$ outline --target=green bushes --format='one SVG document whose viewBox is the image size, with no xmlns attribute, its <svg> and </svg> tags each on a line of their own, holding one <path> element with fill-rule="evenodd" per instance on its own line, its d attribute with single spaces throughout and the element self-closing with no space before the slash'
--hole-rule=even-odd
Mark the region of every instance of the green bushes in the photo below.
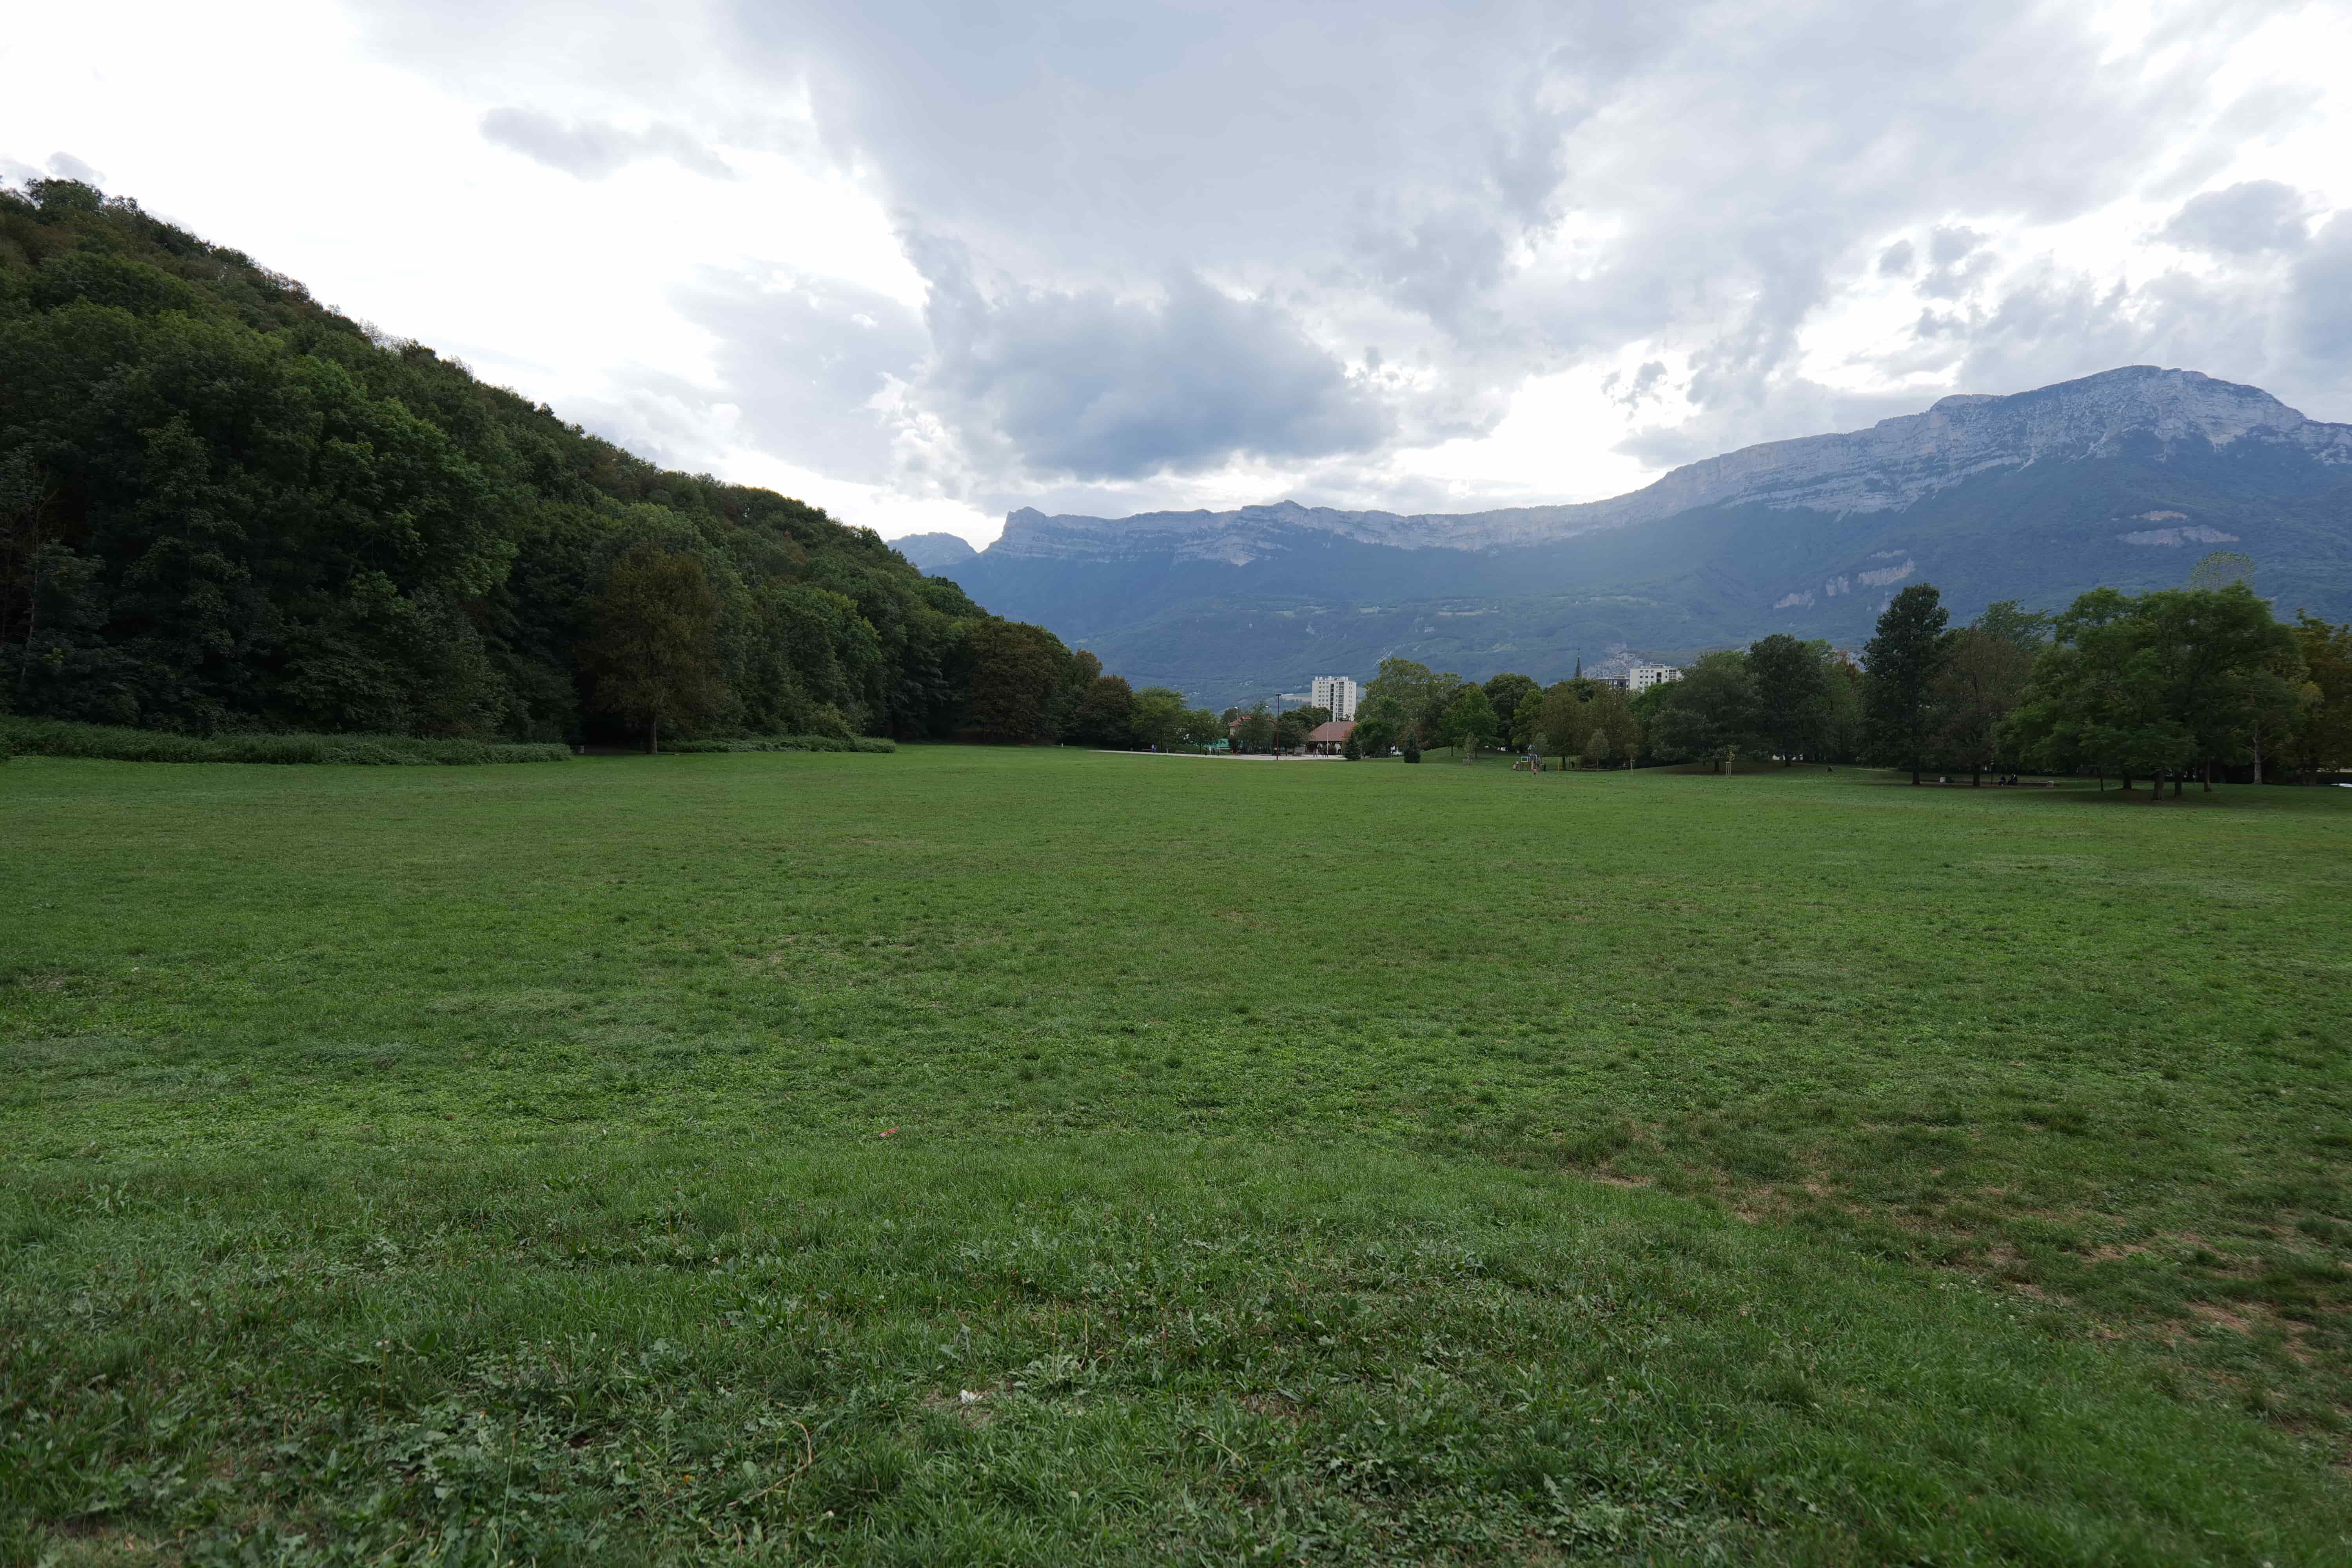
<svg viewBox="0 0 2352 1568">
<path fill-rule="evenodd" d="M 60 721 L 0 717 L 0 756 L 12 750 L 20 754 L 142 762 L 442 765 L 563 761 L 572 753 L 565 745 L 509 743 L 366 734 L 235 733 L 201 737 Z"/>
<path fill-rule="evenodd" d="M 697 753 L 785 752 L 866 752 L 886 753 L 895 752 L 897 744 L 889 739 L 809 734 L 664 742 L 662 751 L 672 753 Z"/>
<path fill-rule="evenodd" d="M 444 765 L 562 761 L 572 754 L 569 746 L 553 743 L 514 743 L 375 734 L 233 733 L 204 737 L 68 721 L 0 716 L 0 762 L 13 753 L 135 762 Z M 889 753 L 898 748 L 890 739 L 817 734 L 664 742 L 664 752 L 705 753 L 775 752 Z"/>
</svg>

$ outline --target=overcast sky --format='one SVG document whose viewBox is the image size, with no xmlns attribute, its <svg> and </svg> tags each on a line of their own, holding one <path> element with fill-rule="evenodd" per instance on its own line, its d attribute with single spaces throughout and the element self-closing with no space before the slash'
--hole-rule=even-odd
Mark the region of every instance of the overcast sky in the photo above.
<svg viewBox="0 0 2352 1568">
<path fill-rule="evenodd" d="M 984 542 L 1013 506 L 1100 513 L 1268 500 L 1446 510 L 1610 496 L 1716 450 L 1910 413 L 1948 391 L 2008 393 L 2129 363 L 2161 363 L 2261 384 L 2317 418 L 2352 418 L 2352 6 L 2220 0 L 2129 5 L 1965 3 L 1426 5 L 859 0 L 230 4 L 79 5 L 13 15 L 0 49 L 0 179 L 74 174 L 299 279 L 346 312 L 423 341 L 655 459 L 796 493 L 887 535 L 946 529 Z"/>
</svg>

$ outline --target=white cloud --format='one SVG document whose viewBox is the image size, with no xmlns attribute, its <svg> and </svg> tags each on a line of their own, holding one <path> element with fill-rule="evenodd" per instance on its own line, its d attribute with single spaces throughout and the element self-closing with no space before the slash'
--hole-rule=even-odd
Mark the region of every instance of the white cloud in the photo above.
<svg viewBox="0 0 2352 1568">
<path fill-rule="evenodd" d="M 306 279 L 323 299 L 440 347 L 664 460 L 783 483 L 877 527 L 990 537 L 1002 509 L 1127 510 L 1277 499 L 1461 509 L 1608 494 L 1727 446 L 1865 423 L 1956 390 L 2008 391 L 2148 359 L 2259 383 L 2321 417 L 2352 417 L 2352 228 L 2340 149 L 2352 141 L 2352 18 L 2332 6 L 2203 0 L 2091 8 L 2028 5 L 1534 2 L 1160 5 L 1083 0 L 1045 10 L 918 0 L 361 2 L 341 12 L 257 0 L 227 30 L 183 7 L 52 8 L 17 25 L 11 42 L 58 68 L 16 78 L 0 116 L 1 172 L 53 171 L 66 145 L 151 207 Z"/>
<path fill-rule="evenodd" d="M 671 124 L 655 124 L 637 131 L 597 121 L 566 121 L 531 109 L 501 106 L 484 114 L 479 123 L 483 137 L 548 166 L 586 179 L 601 179 L 631 163 L 665 156 L 689 172 L 722 179 L 733 177 L 733 171 L 691 134 Z"/>
</svg>

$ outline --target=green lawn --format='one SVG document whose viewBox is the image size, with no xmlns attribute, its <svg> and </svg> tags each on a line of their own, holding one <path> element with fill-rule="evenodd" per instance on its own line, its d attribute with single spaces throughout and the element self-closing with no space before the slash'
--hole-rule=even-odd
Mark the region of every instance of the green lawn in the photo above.
<svg viewBox="0 0 2352 1568">
<path fill-rule="evenodd" d="M 1524 776 L 1500 765 L 1300 764 L 919 747 L 891 755 L 708 755 L 461 770 L 13 762 L 0 774 L 0 1562 L 1134 1561 L 2340 1562 L 2352 1555 L 2352 1084 L 2344 1068 L 2352 971 L 2352 794 L 2231 788 L 2155 807 L 2112 792 L 1922 789 L 1860 770 Z"/>
</svg>

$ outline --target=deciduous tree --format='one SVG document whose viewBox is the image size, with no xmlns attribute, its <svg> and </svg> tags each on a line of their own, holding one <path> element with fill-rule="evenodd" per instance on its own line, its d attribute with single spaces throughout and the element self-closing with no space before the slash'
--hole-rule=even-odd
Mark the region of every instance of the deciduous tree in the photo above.
<svg viewBox="0 0 2352 1568">
<path fill-rule="evenodd" d="M 661 721 L 690 722 L 717 710 L 726 699 L 716 637 L 721 603 L 698 561 L 649 543 L 633 547 L 613 562 L 603 590 L 589 605 L 593 635 L 581 649 L 582 665 L 593 679 L 597 700 L 605 709 L 646 726 L 647 752 L 657 752 Z"/>
<path fill-rule="evenodd" d="M 1599 685 L 1583 706 L 1582 714 L 1589 726 L 1588 743 L 1597 739 L 1598 744 L 1589 751 L 1596 766 L 1605 766 L 1612 758 L 1622 759 L 1627 767 L 1633 766 L 1644 739 L 1632 700 L 1622 689 Z"/>
<path fill-rule="evenodd" d="M 2053 645 L 2036 664 L 2027 692 L 2001 737 L 2049 766 L 2095 765 L 2150 776 L 2158 800 L 2165 774 L 2179 780 L 2190 762 L 2226 755 L 2277 696 L 2264 677 L 2301 664 L 2294 638 L 2242 583 L 2217 590 L 2168 590 L 2131 598 L 2109 588 L 2084 594 L 2053 622 Z"/>
<path fill-rule="evenodd" d="M 2299 613 L 2293 630 L 2309 689 L 2308 703 L 2292 742 L 2292 756 L 2305 783 L 2313 783 L 2321 773 L 2352 768 L 2352 626 L 2336 626 L 2305 613 Z"/>
<path fill-rule="evenodd" d="M 1139 747 L 1167 750 L 1178 742 L 1184 729 L 1187 710 L 1182 695 L 1170 688 L 1156 686 L 1143 689 L 1133 693 L 1130 718 L 1131 742 Z"/>
<path fill-rule="evenodd" d="M 1586 698 L 1575 681 L 1559 681 L 1545 690 L 1538 701 L 1520 705 L 1523 715 L 1530 705 L 1534 710 L 1528 738 L 1541 748 L 1564 757 L 1582 752 L 1588 736 L 1594 731 Z"/>
<path fill-rule="evenodd" d="M 1516 742 L 1520 739 L 1518 710 L 1523 702 L 1540 703 L 1542 688 L 1529 677 L 1515 672 L 1501 672 L 1484 682 L 1483 689 L 1496 717 L 1496 734 L 1501 740 Z"/>
<path fill-rule="evenodd" d="M 1115 676 L 1097 676 L 1090 681 L 1076 705 L 1072 720 L 1072 737 L 1084 744 L 1108 749 L 1123 749 L 1134 743 L 1133 721 L 1136 697 L 1125 678 Z"/>
<path fill-rule="evenodd" d="M 1654 715 L 1646 735 L 1654 752 L 1668 759 L 1706 758 L 1726 768 L 1734 754 L 1755 744 L 1759 726 L 1756 680 L 1744 653 L 1736 650 L 1706 654 L 1686 668 L 1681 679 L 1651 689 Z"/>
<path fill-rule="evenodd" d="M 2022 698 L 2035 660 L 2017 641 L 1974 626 L 1951 634 L 1944 663 L 1930 689 L 1937 727 L 1930 744 L 1938 758 L 1970 770 L 1972 786 L 1980 783 L 1980 771 L 1991 765 L 1998 752 L 1999 726 Z"/>
<path fill-rule="evenodd" d="M 1788 766 L 1797 755 L 1819 756 L 1826 742 L 1832 707 L 1832 693 L 1823 659 L 1825 649 L 1785 634 L 1773 634 L 1753 644 L 1748 651 L 1748 667 L 1754 679 L 1758 727 L 1762 736 Z"/>
<path fill-rule="evenodd" d="M 1464 685 L 1442 716 L 1438 739 L 1461 750 L 1465 761 L 1474 761 L 1481 746 L 1491 744 L 1497 731 L 1496 715 L 1484 689 L 1476 686 Z"/>
<path fill-rule="evenodd" d="M 970 637 L 971 658 L 969 720 L 971 727 L 984 736 L 1014 742 L 1032 742 L 1054 738 L 1055 712 L 1072 662 L 1066 647 L 1052 634 L 1038 626 L 991 618 L 973 627 Z"/>
</svg>

